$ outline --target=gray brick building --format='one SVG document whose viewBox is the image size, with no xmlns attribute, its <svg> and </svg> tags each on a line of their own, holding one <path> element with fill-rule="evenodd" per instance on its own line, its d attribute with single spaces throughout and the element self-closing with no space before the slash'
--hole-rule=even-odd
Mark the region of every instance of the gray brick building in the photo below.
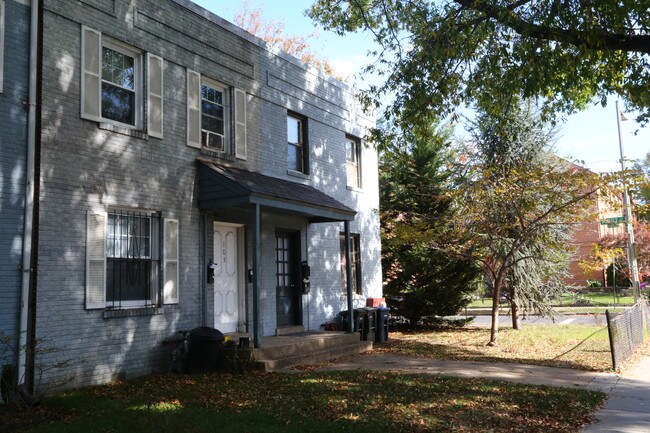
<svg viewBox="0 0 650 433">
<path fill-rule="evenodd" d="M 320 75 L 290 56 L 270 51 L 263 42 L 187 0 L 44 0 L 42 8 L 42 64 L 37 276 L 35 291 L 34 337 L 42 349 L 34 352 L 34 383 L 38 387 L 88 385 L 167 369 L 169 356 L 162 342 L 180 330 L 207 324 L 225 333 L 248 332 L 256 341 L 285 327 L 315 331 L 348 307 L 349 291 L 354 306 L 364 305 L 367 297 L 381 297 L 377 154 L 363 145 L 362 137 L 374 121 L 362 113 L 346 85 Z M 351 263 L 349 274 L 345 272 L 346 255 Z"/>
<path fill-rule="evenodd" d="M 30 2 L 26 0 L 0 0 L 0 7 L 0 281 L 0 366 L 4 372 L 2 380 L 12 384 L 16 383 L 18 375 L 22 375 L 24 370 L 17 368 L 19 364 L 24 365 L 24 347 L 27 334 L 26 323 L 26 308 L 22 308 L 22 293 L 28 294 L 30 276 L 29 237 L 31 230 L 25 231 L 25 204 L 28 200 L 27 189 L 28 169 L 28 138 L 30 56 Z"/>
</svg>

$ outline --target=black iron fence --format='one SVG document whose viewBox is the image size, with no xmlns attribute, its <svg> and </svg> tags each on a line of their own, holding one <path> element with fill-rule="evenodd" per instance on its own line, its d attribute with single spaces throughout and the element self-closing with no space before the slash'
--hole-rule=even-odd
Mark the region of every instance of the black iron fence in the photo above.
<svg viewBox="0 0 650 433">
<path fill-rule="evenodd" d="M 647 300 L 643 299 L 638 301 L 635 305 L 618 313 L 610 313 L 608 309 L 606 312 L 613 366 L 614 369 L 619 368 L 622 364 L 644 340 L 647 333 L 650 333 L 650 309 Z"/>
</svg>

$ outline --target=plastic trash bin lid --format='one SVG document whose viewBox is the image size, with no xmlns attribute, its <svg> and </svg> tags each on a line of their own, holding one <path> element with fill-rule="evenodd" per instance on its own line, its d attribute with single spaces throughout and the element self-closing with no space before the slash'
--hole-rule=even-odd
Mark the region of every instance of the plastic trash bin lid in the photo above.
<svg viewBox="0 0 650 433">
<path fill-rule="evenodd" d="M 195 328 L 190 331 L 190 339 L 203 340 L 223 340 L 224 336 L 222 332 L 214 328 L 209 327 L 205 326 Z"/>
</svg>

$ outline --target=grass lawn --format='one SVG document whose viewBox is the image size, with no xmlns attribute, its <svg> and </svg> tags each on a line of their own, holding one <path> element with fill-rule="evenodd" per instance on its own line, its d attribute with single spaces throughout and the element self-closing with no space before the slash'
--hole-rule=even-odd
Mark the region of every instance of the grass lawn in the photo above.
<svg viewBox="0 0 650 433">
<path fill-rule="evenodd" d="M 633 296 L 614 296 L 614 293 L 589 293 L 581 294 L 565 293 L 560 298 L 553 301 L 553 306 L 558 307 L 577 305 L 600 307 L 605 307 L 617 305 L 624 306 L 632 306 L 635 302 Z M 473 300 L 468 304 L 467 308 L 492 308 L 492 298 L 479 298 Z M 506 301 L 500 304 L 503 309 L 508 309 L 509 305 Z"/>
<path fill-rule="evenodd" d="M 489 339 L 489 328 L 477 327 L 455 328 L 443 331 L 403 332 L 391 332 L 388 344 L 381 346 L 376 350 L 402 353 L 419 357 L 446 359 L 481 361 L 514 362 L 559 367 L 564 367 L 598 371 L 611 370 L 612 365 L 607 326 L 573 325 L 525 325 L 518 331 L 508 328 L 500 328 L 498 346 L 494 347 L 485 346 Z"/>
<path fill-rule="evenodd" d="M 0 406 L 0 431 L 17 433 L 22 431 L 55 433 L 120 432 L 138 433 L 157 432 L 317 432 L 495 432 L 574 432 L 593 419 L 591 415 L 604 400 L 605 394 L 580 390 L 510 384 L 505 382 L 449 378 L 434 376 L 361 371 L 327 372 L 302 371 L 297 373 L 273 374 L 254 373 L 243 375 L 218 374 L 198 376 L 156 375 L 114 385 L 89 388 L 48 397 L 38 408 L 22 414 L 9 413 L 6 406 Z M 33 420 L 31 427 L 25 420 Z"/>
</svg>

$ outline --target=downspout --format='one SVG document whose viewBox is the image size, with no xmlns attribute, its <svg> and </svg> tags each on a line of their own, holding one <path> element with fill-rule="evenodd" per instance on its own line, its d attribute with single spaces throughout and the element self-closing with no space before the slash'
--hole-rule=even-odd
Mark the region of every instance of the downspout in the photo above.
<svg viewBox="0 0 650 433">
<path fill-rule="evenodd" d="M 252 283 L 253 291 L 253 332 L 254 348 L 261 348 L 260 311 L 260 291 L 259 286 L 260 282 L 260 278 L 259 274 L 261 261 L 261 254 L 260 250 L 261 246 L 261 228 L 261 212 L 259 203 L 255 203 L 253 209 L 253 216 L 252 220 L 253 232 L 253 258 L 252 262 L 253 270 L 253 279 Z"/>
<path fill-rule="evenodd" d="M 29 310 L 29 296 L 32 271 L 31 267 L 34 206 L 35 158 L 36 128 L 37 71 L 39 0 L 31 0 L 31 6 L 29 76 L 28 112 L 27 137 L 27 155 L 26 170 L 24 226 L 22 252 L 22 277 L 19 334 L 18 363 L 18 382 L 21 385 L 26 383 L 27 342 Z"/>
</svg>

